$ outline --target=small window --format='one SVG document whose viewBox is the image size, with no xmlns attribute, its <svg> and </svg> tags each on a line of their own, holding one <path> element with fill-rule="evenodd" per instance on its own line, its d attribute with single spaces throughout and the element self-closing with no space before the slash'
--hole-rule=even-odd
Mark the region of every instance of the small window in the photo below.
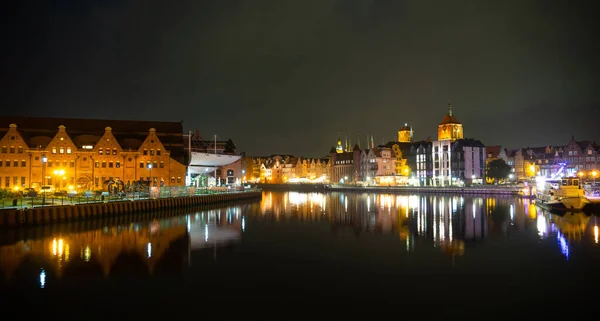
<svg viewBox="0 0 600 321">
<path fill-rule="evenodd" d="M 139 167 L 140 168 L 144 168 L 144 162 L 140 162 Z"/>
<path fill-rule="evenodd" d="M 111 160 L 108 164 L 109 169 L 110 168 L 113 168 L 113 164 L 114 165 L 112 161 Z"/>
<path fill-rule="evenodd" d="M 143 155 L 148 155 L 148 150 L 146 149 L 143 150 Z"/>
<path fill-rule="evenodd" d="M 120 168 L 121 165 L 119 161 L 118 160 L 115 164 L 116 169 L 117 168 Z"/>
<path fill-rule="evenodd" d="M 64 147 L 60 147 L 59 149 L 59 153 L 62 154 L 64 154 L 65 150 L 64 151 Z"/>
<path fill-rule="evenodd" d="M 13 167 L 18 167 L 19 165 L 19 161 L 18 160 L 14 160 L 13 163 Z"/>
<path fill-rule="evenodd" d="M 98 152 L 99 155 L 103 155 L 103 149 L 99 149 Z"/>
<path fill-rule="evenodd" d="M 18 181 L 19 183 L 18 177 L 13 177 L 13 186 L 18 186 Z"/>
<path fill-rule="evenodd" d="M 15 147 L 14 146 L 10 146 L 10 153 L 15 153 Z"/>
<path fill-rule="evenodd" d="M 156 152 L 157 157 L 158 156 L 161 156 L 161 151 L 159 148 Z"/>
<path fill-rule="evenodd" d="M 76 161 L 72 160 L 70 162 L 70 167 L 73 168 L 75 167 L 75 162 Z"/>
<path fill-rule="evenodd" d="M 99 177 L 96 176 L 94 179 L 94 183 L 96 187 L 97 186 L 99 185 Z"/>
<path fill-rule="evenodd" d="M 160 168 L 164 168 L 164 163 L 162 160 L 160 163 Z"/>
<path fill-rule="evenodd" d="M 154 156 L 154 149 L 151 149 L 150 152 L 150 156 Z"/>
<path fill-rule="evenodd" d="M 56 154 L 57 152 L 57 148 L 56 147 L 52 147 L 52 154 Z"/>
<path fill-rule="evenodd" d="M 117 150 L 115 147 L 112 151 L 112 155 L 117 155 Z"/>
<path fill-rule="evenodd" d="M 95 164 L 95 168 L 99 168 L 99 161 L 96 161 Z"/>
<path fill-rule="evenodd" d="M 175 183 L 175 177 L 171 177 L 171 183 Z"/>
<path fill-rule="evenodd" d="M 65 161 L 67 160 L 63 161 L 62 165 L 63 167 L 67 167 L 67 161 Z"/>
<path fill-rule="evenodd" d="M 26 160 L 21 160 L 21 167 L 26 167 Z"/>
<path fill-rule="evenodd" d="M 182 181 L 181 177 L 177 177 L 177 183 L 181 183 Z"/>
<path fill-rule="evenodd" d="M 53 162 L 49 160 L 48 159 L 47 165 L 48 163 L 48 167 L 52 167 L 53 166 Z"/>
<path fill-rule="evenodd" d="M 19 146 L 18 149 L 18 153 L 21 153 L 19 154 L 23 153 L 23 146 Z"/>
<path fill-rule="evenodd" d="M 159 168 L 157 166 L 157 162 L 153 162 L 153 163 L 152 167 L 155 168 Z"/>
<path fill-rule="evenodd" d="M 106 168 L 107 166 L 105 165 L 107 165 L 106 161 L 102 161 L 102 168 Z"/>
<path fill-rule="evenodd" d="M 24 187 L 25 187 L 26 183 L 26 179 L 25 177 L 21 177 L 21 186 Z"/>
<path fill-rule="evenodd" d="M 10 160 L 5 160 L 5 167 L 10 167 Z"/>
<path fill-rule="evenodd" d="M 66 152 L 67 154 L 71 154 L 72 152 L 72 151 L 71 147 L 67 147 L 66 150 Z"/>
<path fill-rule="evenodd" d="M 7 146 L 2 146 L 2 153 L 7 153 Z"/>
</svg>

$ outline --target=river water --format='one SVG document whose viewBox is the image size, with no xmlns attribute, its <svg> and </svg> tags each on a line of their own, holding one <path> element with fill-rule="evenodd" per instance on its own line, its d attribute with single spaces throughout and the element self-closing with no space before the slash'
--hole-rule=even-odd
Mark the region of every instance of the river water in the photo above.
<svg viewBox="0 0 600 321">
<path fill-rule="evenodd" d="M 21 230 L 0 231 L 0 291 L 5 312 L 25 319 L 33 316 L 53 319 L 160 319 L 178 317 L 231 317 L 235 315 L 286 318 L 306 314 L 311 318 L 330 316 L 413 316 L 428 319 L 459 317 L 463 319 L 507 319 L 593 315 L 592 303 L 597 300 L 600 253 L 598 230 L 600 218 L 580 213 L 552 214 L 537 209 L 530 201 L 512 197 L 443 195 L 396 195 L 392 194 L 271 192 L 265 191 L 260 202 L 160 215 L 155 219 L 84 222 Z"/>
</svg>

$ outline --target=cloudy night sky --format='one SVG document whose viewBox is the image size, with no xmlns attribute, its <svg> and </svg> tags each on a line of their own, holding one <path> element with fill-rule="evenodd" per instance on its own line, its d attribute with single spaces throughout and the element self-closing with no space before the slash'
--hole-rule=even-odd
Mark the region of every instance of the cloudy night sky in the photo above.
<svg viewBox="0 0 600 321">
<path fill-rule="evenodd" d="M 377 143 L 396 139 L 396 131 L 406 122 L 413 124 L 416 139 L 436 138 L 437 126 L 446 112 L 446 104 L 450 99 L 456 116 L 464 125 L 466 137 L 480 139 L 484 144 L 511 147 L 566 145 L 572 136 L 579 140 L 600 140 L 600 107 L 597 78 L 600 73 L 597 13 L 593 1 L 479 1 L 275 0 L 235 1 L 181 0 L 3 1 L 1 99 L 3 115 L 55 117 L 182 121 L 186 130 L 197 128 L 208 140 L 216 133 L 220 139 L 232 138 L 239 150 L 255 156 L 281 153 L 310 156 L 324 156 L 335 143 L 338 134 L 359 136 L 364 147 L 366 133 L 372 134 Z"/>
</svg>

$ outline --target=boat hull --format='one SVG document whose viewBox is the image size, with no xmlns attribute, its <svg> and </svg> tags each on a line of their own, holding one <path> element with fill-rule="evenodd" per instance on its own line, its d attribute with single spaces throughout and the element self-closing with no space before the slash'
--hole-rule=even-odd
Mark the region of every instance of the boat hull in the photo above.
<svg viewBox="0 0 600 321">
<path fill-rule="evenodd" d="M 590 203 L 586 198 L 576 197 L 571 197 L 569 198 L 563 198 L 559 201 L 552 201 L 546 202 L 542 200 L 536 199 L 536 205 L 545 209 L 561 211 L 582 211 Z"/>
</svg>

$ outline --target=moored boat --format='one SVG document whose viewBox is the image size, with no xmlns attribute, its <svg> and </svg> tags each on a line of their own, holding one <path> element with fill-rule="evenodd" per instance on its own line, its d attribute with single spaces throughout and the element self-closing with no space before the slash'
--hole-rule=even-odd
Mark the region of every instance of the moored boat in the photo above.
<svg viewBox="0 0 600 321">
<path fill-rule="evenodd" d="M 585 195 L 585 191 L 580 184 L 579 178 L 567 177 L 564 178 L 546 181 L 542 186 L 538 187 L 535 199 L 535 204 L 543 208 L 551 210 L 558 210 L 581 211 L 590 203 Z"/>
</svg>

